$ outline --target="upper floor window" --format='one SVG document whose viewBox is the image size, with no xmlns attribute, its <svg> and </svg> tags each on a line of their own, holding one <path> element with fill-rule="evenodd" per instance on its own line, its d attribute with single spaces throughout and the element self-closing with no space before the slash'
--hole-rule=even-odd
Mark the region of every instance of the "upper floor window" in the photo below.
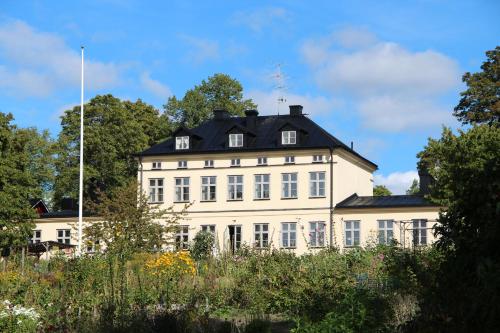
<svg viewBox="0 0 500 333">
<path fill-rule="evenodd" d="M 324 197 L 325 195 L 325 172 L 311 172 L 310 175 L 310 197 Z"/>
<path fill-rule="evenodd" d="M 294 164 L 295 162 L 295 157 L 293 156 L 286 156 L 285 159 L 285 164 Z"/>
<path fill-rule="evenodd" d="M 164 184 L 162 178 L 157 178 L 153 179 L 149 179 L 149 202 L 152 203 L 163 202 L 163 188 Z"/>
<path fill-rule="evenodd" d="M 231 167 L 236 167 L 241 166 L 240 161 L 240 159 L 238 158 L 236 159 L 231 159 Z"/>
<path fill-rule="evenodd" d="M 282 144 L 285 145 L 292 144 L 296 144 L 296 131 L 282 131 Z"/>
<path fill-rule="evenodd" d="M 176 149 L 180 150 L 185 149 L 189 149 L 189 136 L 178 136 L 180 137 L 176 137 Z"/>
<path fill-rule="evenodd" d="M 215 201 L 216 199 L 216 177 L 214 176 L 210 176 L 206 177 L 202 177 L 202 196 L 201 201 Z"/>
<path fill-rule="evenodd" d="M 214 166 L 214 160 L 205 160 L 204 163 L 204 167 L 207 168 L 213 168 Z"/>
<path fill-rule="evenodd" d="M 264 248 L 268 246 L 269 236 L 268 238 L 269 226 L 266 222 L 261 224 L 255 224 L 254 227 L 254 233 L 255 247 L 260 248 Z"/>
<path fill-rule="evenodd" d="M 239 133 L 235 134 L 229 134 L 229 147 L 243 147 L 243 135 L 242 133 Z"/>
<path fill-rule="evenodd" d="M 33 230 L 33 232 L 32 236 L 29 240 L 30 245 L 31 244 L 36 243 L 40 243 L 41 241 L 41 230 Z"/>
<path fill-rule="evenodd" d="M 188 249 L 189 241 L 189 226 L 185 225 L 182 225 L 177 227 L 176 236 L 176 248 L 179 250 L 186 250 Z"/>
<path fill-rule="evenodd" d="M 179 169 L 183 169 L 187 168 L 187 161 L 185 160 L 182 160 L 178 161 L 178 167 Z"/>
<path fill-rule="evenodd" d="M 231 200 L 243 200 L 243 176 L 241 175 L 237 175 L 235 176 L 228 176 L 228 199 Z"/>
<path fill-rule="evenodd" d="M 379 244 L 389 244 L 392 242 L 393 238 L 393 220 L 378 220 L 378 240 Z"/>
<path fill-rule="evenodd" d="M 325 246 L 325 225 L 327 225 L 323 222 L 311 222 L 309 223 L 310 229 L 310 246 L 313 247 L 321 247 Z"/>
<path fill-rule="evenodd" d="M 257 161 L 257 165 L 267 165 L 267 157 L 258 157 Z"/>
<path fill-rule="evenodd" d="M 413 222 L 413 242 L 414 246 L 425 245 L 427 244 L 427 220 L 423 219 L 414 219 Z"/>
<path fill-rule="evenodd" d="M 270 197 L 270 175 L 268 174 L 262 174 L 260 175 L 255 175 L 255 193 L 254 198 L 257 199 L 269 199 Z"/>
<path fill-rule="evenodd" d="M 283 173 L 282 176 L 282 198 L 297 198 L 297 173 Z"/>
<path fill-rule="evenodd" d="M 281 246 L 285 248 L 292 248 L 296 247 L 296 227 L 297 223 L 291 222 L 281 223 L 282 230 L 281 235 L 281 239 L 282 243 Z"/>
<path fill-rule="evenodd" d="M 162 168 L 161 162 L 157 161 L 153 161 L 155 162 L 152 162 L 152 169 L 154 170 L 158 170 Z"/>
<path fill-rule="evenodd" d="M 360 242 L 360 221 L 345 221 L 345 246 L 359 246 Z"/>
<path fill-rule="evenodd" d="M 71 229 L 58 229 L 57 232 L 57 242 L 66 244 L 70 244 L 71 238 Z"/>
<path fill-rule="evenodd" d="M 178 202 L 188 202 L 189 200 L 189 189 L 190 181 L 189 177 L 182 177 L 180 178 L 175 178 L 175 201 Z"/>
<path fill-rule="evenodd" d="M 313 155 L 313 163 L 322 163 L 323 161 L 323 155 Z"/>
</svg>

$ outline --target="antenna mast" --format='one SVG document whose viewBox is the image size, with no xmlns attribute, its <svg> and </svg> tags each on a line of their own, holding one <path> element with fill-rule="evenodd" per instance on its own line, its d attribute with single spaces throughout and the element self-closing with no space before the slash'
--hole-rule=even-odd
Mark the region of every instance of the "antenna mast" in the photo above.
<svg viewBox="0 0 500 333">
<path fill-rule="evenodd" d="M 282 65 L 283 64 L 279 63 L 276 65 L 277 69 L 273 77 L 274 78 L 276 83 L 275 85 L 275 89 L 278 93 L 277 104 L 277 113 L 279 116 L 280 112 L 280 108 L 281 104 L 283 104 L 287 102 L 285 95 L 285 92 L 287 88 L 286 83 L 286 78 L 282 71 Z"/>
<path fill-rule="evenodd" d="M 84 122 L 84 45 L 81 48 L 81 89 L 80 112 L 80 148 L 79 165 L 79 195 L 78 228 L 78 237 L 77 254 L 79 257 L 82 253 L 82 235 L 83 213 L 83 156 Z"/>
</svg>

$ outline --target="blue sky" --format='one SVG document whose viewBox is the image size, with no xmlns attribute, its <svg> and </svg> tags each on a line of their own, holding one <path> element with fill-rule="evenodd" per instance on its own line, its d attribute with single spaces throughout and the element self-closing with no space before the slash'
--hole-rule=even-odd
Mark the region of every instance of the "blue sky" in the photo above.
<svg viewBox="0 0 500 333">
<path fill-rule="evenodd" d="M 86 97 L 107 93 L 133 100 L 140 98 L 160 108 L 172 94 L 181 98 L 185 91 L 214 73 L 227 73 L 242 82 L 246 96 L 255 100 L 261 114 L 274 114 L 285 109 L 288 104 L 302 104 L 309 116 L 346 143 L 353 141 L 355 149 L 380 166 L 374 181 L 387 185 L 397 193 L 402 193 L 416 175 L 416 153 L 422 149 L 429 136 L 438 137 L 442 125 L 458 127 L 451 114 L 462 90 L 461 75 L 466 71 L 477 71 L 485 58 L 484 53 L 499 44 L 500 28 L 498 21 L 500 2 L 496 1 L 267 1 L 170 1 L 109 0 L 103 1 L 32 1 L 2 0 L 0 4 L 0 111 L 13 113 L 19 126 L 35 126 L 57 135 L 59 128 L 59 117 L 65 109 L 79 103 L 79 45 L 86 46 Z M 281 64 L 283 80 L 276 80 L 277 64 Z M 277 99 L 283 92 L 287 105 L 278 106 Z M 287 87 L 281 92 L 276 89 L 279 84 Z"/>
</svg>

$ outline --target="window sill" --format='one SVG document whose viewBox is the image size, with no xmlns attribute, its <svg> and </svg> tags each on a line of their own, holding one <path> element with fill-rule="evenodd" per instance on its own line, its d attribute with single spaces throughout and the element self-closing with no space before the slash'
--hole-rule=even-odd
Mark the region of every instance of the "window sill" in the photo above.
<svg viewBox="0 0 500 333">
<path fill-rule="evenodd" d="M 285 162 L 284 165 L 293 165 L 296 163 L 294 162 Z"/>
<path fill-rule="evenodd" d="M 236 168 L 241 167 L 241 165 L 232 165 L 229 167 Z"/>
<path fill-rule="evenodd" d="M 214 168 L 214 166 L 204 166 L 205 169 L 209 169 Z"/>
<path fill-rule="evenodd" d="M 187 203 L 191 202 L 188 200 L 186 201 L 176 201 L 172 202 L 175 204 L 176 203 Z"/>
<path fill-rule="evenodd" d="M 327 247 L 324 245 L 320 245 L 322 246 L 310 246 L 311 249 L 321 249 Z"/>
<path fill-rule="evenodd" d="M 344 248 L 350 248 L 355 249 L 353 248 L 358 248 L 361 246 L 359 245 L 344 245 Z"/>
<path fill-rule="evenodd" d="M 323 161 L 314 161 L 311 163 L 316 164 L 321 164 L 325 162 Z"/>
<path fill-rule="evenodd" d="M 165 203 L 162 201 L 158 201 L 160 202 L 148 202 L 148 204 L 161 204 Z"/>
<path fill-rule="evenodd" d="M 261 201 L 270 200 L 270 198 L 255 198 L 252 200 L 257 201 Z"/>
<path fill-rule="evenodd" d="M 255 166 L 268 166 L 268 164 L 258 164 Z"/>
<path fill-rule="evenodd" d="M 310 196 L 309 199 L 322 199 L 326 198 L 326 196 Z"/>
<path fill-rule="evenodd" d="M 228 202 L 239 201 L 243 201 L 243 199 L 227 199 L 226 201 Z"/>
<path fill-rule="evenodd" d="M 160 171 L 164 169 L 160 169 L 156 168 L 157 169 L 150 169 L 150 171 Z"/>
<path fill-rule="evenodd" d="M 296 245 L 295 247 L 282 247 L 284 246 L 280 247 L 281 249 L 288 250 L 295 250 L 296 249 Z"/>
<path fill-rule="evenodd" d="M 199 201 L 203 203 L 208 202 L 217 202 L 217 200 L 201 200 Z"/>
<path fill-rule="evenodd" d="M 291 200 L 298 199 L 298 197 L 282 197 L 281 200 Z"/>
<path fill-rule="evenodd" d="M 178 167 L 177 170 L 189 169 L 187 167 Z"/>
</svg>

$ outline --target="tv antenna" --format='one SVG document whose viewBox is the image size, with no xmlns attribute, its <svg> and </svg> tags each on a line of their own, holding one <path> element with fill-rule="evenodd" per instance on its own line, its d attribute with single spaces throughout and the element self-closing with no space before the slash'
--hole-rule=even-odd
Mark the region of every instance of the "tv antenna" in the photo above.
<svg viewBox="0 0 500 333">
<path fill-rule="evenodd" d="M 278 116 L 280 113 L 280 109 L 281 105 L 287 102 L 285 95 L 285 90 L 286 92 L 287 88 L 286 82 L 287 78 L 283 72 L 282 69 L 282 65 L 283 64 L 279 63 L 276 65 L 276 69 L 275 73 L 273 73 L 272 77 L 275 81 L 274 89 L 278 92 L 277 103 L 277 110 Z"/>
</svg>

